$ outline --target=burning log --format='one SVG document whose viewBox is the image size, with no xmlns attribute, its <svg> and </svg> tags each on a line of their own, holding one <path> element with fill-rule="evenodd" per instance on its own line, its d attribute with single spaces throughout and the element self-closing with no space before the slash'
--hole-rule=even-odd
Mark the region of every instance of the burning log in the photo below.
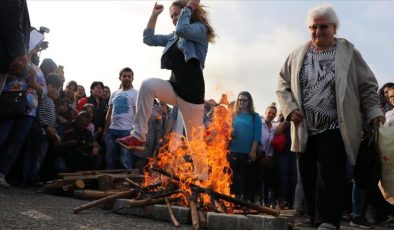
<svg viewBox="0 0 394 230">
<path fill-rule="evenodd" d="M 192 225 L 193 230 L 197 230 L 200 229 L 200 223 L 198 211 L 197 207 L 194 200 L 193 199 L 189 197 L 189 200 L 188 198 L 191 213 Z"/>
<path fill-rule="evenodd" d="M 262 213 L 264 213 L 277 217 L 279 216 L 280 212 L 274 209 L 269 208 L 251 203 L 246 201 L 236 199 L 226 195 L 213 191 L 212 189 L 204 188 L 195 184 L 191 183 L 189 185 L 194 191 L 207 194 L 215 198 L 216 199 L 221 199 L 238 205 L 258 211 Z M 176 181 L 181 182 L 181 180 L 178 176 L 174 175 L 171 174 L 164 170 L 156 168 L 152 169 L 152 170 L 171 178 Z"/>
<path fill-rule="evenodd" d="M 227 213 L 223 207 L 217 200 L 212 198 L 212 202 L 217 212 L 221 213 L 225 213 L 223 214 Z"/>
<path fill-rule="evenodd" d="M 205 216 L 201 210 L 198 210 L 198 214 L 200 223 L 200 226 L 204 229 L 208 228 L 207 227 L 207 221 L 205 217 Z"/>
<path fill-rule="evenodd" d="M 170 202 L 166 196 L 164 199 L 167 207 L 168 209 L 169 214 L 173 223 L 175 227 L 179 227 L 180 225 L 175 216 L 173 212 L 171 207 Z"/>
</svg>

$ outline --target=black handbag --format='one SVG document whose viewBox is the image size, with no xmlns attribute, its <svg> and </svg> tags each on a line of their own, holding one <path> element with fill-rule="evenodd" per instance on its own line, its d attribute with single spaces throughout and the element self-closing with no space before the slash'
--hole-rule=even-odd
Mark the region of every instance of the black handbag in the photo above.
<svg viewBox="0 0 394 230">
<path fill-rule="evenodd" d="M 0 119 L 9 119 L 22 117 L 26 115 L 27 115 L 27 104 L 26 91 L 10 91 L 8 92 L 2 92 L 0 96 L 0 107 L 1 105 L 0 114 Z"/>
</svg>

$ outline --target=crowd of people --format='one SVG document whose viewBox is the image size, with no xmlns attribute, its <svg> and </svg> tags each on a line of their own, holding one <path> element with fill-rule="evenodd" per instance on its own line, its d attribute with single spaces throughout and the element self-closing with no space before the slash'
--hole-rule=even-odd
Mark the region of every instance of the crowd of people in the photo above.
<svg viewBox="0 0 394 230">
<path fill-rule="evenodd" d="M 39 62 L 38 53 L 43 51 L 44 33 L 31 27 L 25 1 L 20 1 L 16 8 L 10 0 L 1 9 L 1 17 L 6 9 L 18 10 L 15 14 L 15 30 L 1 34 L 0 51 L 0 90 L 2 103 L 10 96 L 23 95 L 27 111 L 17 114 L 2 105 L 0 116 L 0 187 L 20 186 L 31 187 L 41 187 L 45 181 L 53 179 L 57 173 L 84 170 L 115 169 L 138 169 L 142 171 L 150 158 L 155 157 L 161 146 L 171 132 L 183 134 L 188 140 L 202 137 L 216 106 L 222 103 L 213 99 L 205 100 L 205 90 L 203 72 L 208 45 L 215 37 L 215 32 L 211 26 L 206 12 L 198 0 L 172 2 L 169 12 L 176 30 L 169 35 L 156 35 L 154 31 L 157 19 L 164 7 L 156 2 L 144 33 L 144 44 L 165 47 L 161 61 L 162 67 L 171 70 L 171 77 L 169 81 L 153 78 L 145 80 L 139 90 L 133 86 L 134 72 L 129 66 L 121 69 L 118 75 L 120 87 L 112 92 L 103 82 L 95 81 L 90 84 L 90 96 L 86 96 L 85 87 L 72 80 L 66 82 L 64 67 L 49 58 Z M 356 162 L 363 134 L 368 129 L 377 129 L 379 125 L 394 126 L 394 83 L 386 83 L 378 91 L 378 84 L 373 73 L 356 48 L 347 40 L 335 37 L 339 22 L 333 7 L 324 5 L 311 10 L 308 15 L 308 27 L 311 39 L 290 54 L 279 72 L 277 94 L 280 108 L 274 103 L 267 106 L 263 114 L 255 112 L 253 96 L 247 91 L 240 92 L 230 108 L 232 115 L 232 134 L 228 149 L 228 158 L 232 173 L 231 192 L 239 199 L 278 209 L 296 209 L 296 215 L 309 217 L 307 225 L 322 229 L 338 229 L 343 218 L 348 218 L 352 225 L 370 229 L 372 223 L 394 224 L 394 207 L 385 202 L 376 184 L 365 187 L 357 184 L 353 178 L 353 169 Z M 196 169 L 199 174 L 209 173 L 207 168 Z M 9 28 L 0 19 L 1 29 Z M 371 210 L 375 210 L 375 215 L 371 215 Z"/>
</svg>

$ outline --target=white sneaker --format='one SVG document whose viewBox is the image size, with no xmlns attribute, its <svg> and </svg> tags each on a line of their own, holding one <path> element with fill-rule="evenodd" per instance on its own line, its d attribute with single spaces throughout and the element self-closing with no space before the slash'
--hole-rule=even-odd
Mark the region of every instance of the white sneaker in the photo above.
<svg viewBox="0 0 394 230">
<path fill-rule="evenodd" d="M 7 182 L 6 183 L 5 176 L 2 174 L 0 174 L 0 187 L 7 188 L 11 187 L 10 186 Z"/>
<path fill-rule="evenodd" d="M 337 229 L 336 226 L 332 225 L 334 224 L 326 223 L 322 223 L 322 225 L 321 223 L 317 229 L 318 230 L 335 230 Z"/>
</svg>

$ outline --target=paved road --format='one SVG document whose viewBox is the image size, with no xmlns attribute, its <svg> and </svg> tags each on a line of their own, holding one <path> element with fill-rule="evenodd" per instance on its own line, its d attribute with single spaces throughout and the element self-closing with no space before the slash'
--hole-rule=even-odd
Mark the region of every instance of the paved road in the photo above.
<svg viewBox="0 0 394 230">
<path fill-rule="evenodd" d="M 119 230 L 142 229 L 152 230 L 157 229 L 163 230 L 176 229 L 191 229 L 191 226 L 183 226 L 179 228 L 175 228 L 171 223 L 155 221 L 147 218 L 147 219 L 110 213 L 106 214 L 107 210 L 97 208 L 84 211 L 79 214 L 72 214 L 73 207 L 74 208 L 87 202 L 87 201 L 71 198 L 38 193 L 32 190 L 17 188 L 4 189 L 0 187 L 0 230 L 19 229 L 37 230 L 60 229 L 102 230 L 113 229 Z"/>
<path fill-rule="evenodd" d="M 72 209 L 87 202 L 88 201 L 67 197 L 38 193 L 32 190 L 17 188 L 4 189 L 0 187 L 0 230 L 20 229 L 37 230 L 67 229 L 86 230 L 119 230 L 142 229 L 153 230 L 157 229 L 164 230 L 176 229 L 185 230 L 190 230 L 192 226 L 184 225 L 179 228 L 175 228 L 172 223 L 156 221 L 148 218 L 140 218 L 132 216 L 110 213 L 106 210 L 99 208 L 90 209 L 77 214 L 72 213 Z M 341 229 L 346 230 L 355 230 L 358 228 L 350 227 L 348 223 L 342 223 Z M 291 211 L 285 211 L 282 215 L 291 217 Z M 306 228 L 296 227 L 297 230 L 313 230 L 313 228 Z M 383 230 L 384 229 L 391 229 L 375 225 L 375 229 Z"/>
</svg>

